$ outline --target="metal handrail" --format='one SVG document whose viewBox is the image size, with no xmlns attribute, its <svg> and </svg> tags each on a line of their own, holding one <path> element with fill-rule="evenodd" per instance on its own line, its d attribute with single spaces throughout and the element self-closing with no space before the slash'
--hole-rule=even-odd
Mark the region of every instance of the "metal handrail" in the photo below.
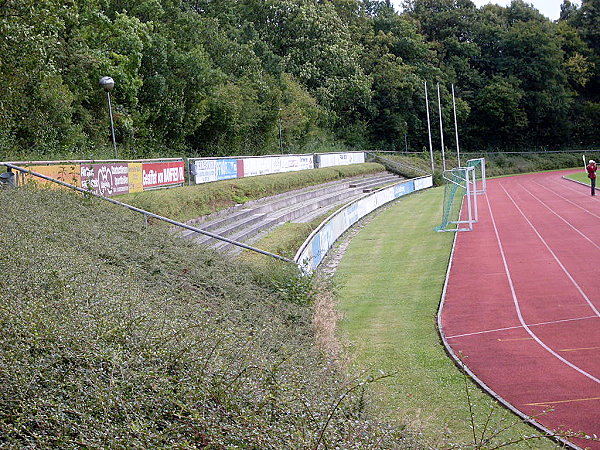
<svg viewBox="0 0 600 450">
<path fill-rule="evenodd" d="M 84 194 L 93 196 L 117 205 L 142 214 L 146 217 L 151 217 L 179 227 L 187 229 L 233 245 L 287 262 L 295 264 L 294 261 L 279 255 L 247 245 L 243 243 L 194 227 L 150 212 L 116 200 L 100 195 L 88 190 L 66 183 L 62 181 L 31 170 L 22 168 L 13 164 L 4 162 L 0 163 L 8 168 L 32 175 L 63 186 L 75 190 Z"/>
</svg>

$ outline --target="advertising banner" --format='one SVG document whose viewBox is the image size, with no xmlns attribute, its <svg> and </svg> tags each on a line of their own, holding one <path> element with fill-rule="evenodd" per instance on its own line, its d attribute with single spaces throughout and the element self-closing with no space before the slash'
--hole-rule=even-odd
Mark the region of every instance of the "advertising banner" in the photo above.
<svg viewBox="0 0 600 450">
<path fill-rule="evenodd" d="M 386 203 L 420 189 L 432 186 L 432 177 L 424 177 L 406 181 L 382 189 L 370 195 L 363 197 L 340 210 L 319 226 L 304 243 L 295 256 L 294 260 L 304 271 L 311 273 L 317 268 L 333 244 L 346 230 L 360 219 Z"/>
<path fill-rule="evenodd" d="M 194 178 L 195 183 L 198 184 L 215 181 L 285 172 L 313 169 L 315 167 L 313 154 L 306 155 L 283 155 L 237 158 L 209 159 L 202 159 L 190 160 L 190 171 Z"/>
<path fill-rule="evenodd" d="M 182 161 L 159 162 L 153 163 L 143 163 L 142 170 L 143 186 L 144 190 L 164 186 L 182 184 L 185 182 L 184 167 L 184 162 Z"/>
<path fill-rule="evenodd" d="M 280 172 L 285 172 L 312 169 L 314 168 L 314 159 L 312 155 L 291 155 L 289 156 L 284 156 L 280 157 L 281 164 L 280 165 Z"/>
<path fill-rule="evenodd" d="M 318 163 L 318 168 L 327 167 L 341 165 L 345 165 L 363 163 L 365 162 L 365 152 L 348 152 L 346 153 L 333 153 L 319 154 L 317 155 Z"/>
<path fill-rule="evenodd" d="M 238 159 L 226 158 L 228 159 L 217 159 L 195 160 L 193 165 L 194 171 L 194 180 L 196 184 L 204 183 L 221 180 L 233 179 L 238 177 Z"/>
<path fill-rule="evenodd" d="M 237 163 L 237 159 L 220 159 L 216 161 L 216 172 L 217 180 L 224 180 L 237 178 L 238 174 Z"/>
<path fill-rule="evenodd" d="M 129 168 L 127 163 L 108 163 L 104 164 L 81 164 L 81 181 L 82 187 L 100 195 L 108 197 L 116 195 L 125 194 L 129 192 Z"/>
<path fill-rule="evenodd" d="M 280 162 L 277 157 L 258 157 L 256 158 L 243 158 L 243 176 L 246 177 L 262 175 L 275 173 L 279 171 Z"/>
<path fill-rule="evenodd" d="M 143 178 L 142 163 L 129 163 L 128 166 L 129 188 L 130 193 L 143 191 Z"/>
<path fill-rule="evenodd" d="M 80 164 L 61 164 L 59 165 L 38 165 L 28 166 L 27 168 L 35 172 L 57 179 L 66 183 L 81 187 Z M 23 182 L 33 181 L 39 183 L 48 183 L 55 184 L 41 178 L 35 177 L 27 174 L 23 174 Z"/>
</svg>

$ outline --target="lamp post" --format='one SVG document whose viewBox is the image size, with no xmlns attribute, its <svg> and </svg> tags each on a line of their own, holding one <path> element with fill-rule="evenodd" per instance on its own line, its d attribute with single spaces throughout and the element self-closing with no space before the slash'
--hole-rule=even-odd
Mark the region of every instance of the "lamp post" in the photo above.
<svg viewBox="0 0 600 450">
<path fill-rule="evenodd" d="M 281 114 L 282 108 L 279 108 L 278 111 L 278 120 L 279 140 L 279 149 L 281 154 L 283 154 L 282 137 L 282 125 Z"/>
<path fill-rule="evenodd" d="M 115 159 L 117 159 L 117 152 L 115 136 L 114 127 L 110 94 L 110 92 L 114 87 L 114 81 L 111 77 L 105 76 L 100 78 L 99 83 L 100 85 L 107 94 L 110 120 L 112 141 L 114 149 Z"/>
</svg>

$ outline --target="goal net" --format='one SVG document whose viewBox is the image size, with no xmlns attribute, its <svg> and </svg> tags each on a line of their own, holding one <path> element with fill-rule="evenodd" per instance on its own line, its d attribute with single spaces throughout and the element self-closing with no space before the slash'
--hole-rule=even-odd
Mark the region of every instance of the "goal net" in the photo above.
<svg viewBox="0 0 600 450">
<path fill-rule="evenodd" d="M 485 158 L 467 160 L 467 166 L 452 169 L 444 171 L 443 177 L 444 181 L 444 198 L 442 214 L 442 223 L 434 229 L 439 232 L 454 231 L 472 231 L 474 223 L 478 222 L 478 213 L 477 196 L 486 193 Z"/>
</svg>

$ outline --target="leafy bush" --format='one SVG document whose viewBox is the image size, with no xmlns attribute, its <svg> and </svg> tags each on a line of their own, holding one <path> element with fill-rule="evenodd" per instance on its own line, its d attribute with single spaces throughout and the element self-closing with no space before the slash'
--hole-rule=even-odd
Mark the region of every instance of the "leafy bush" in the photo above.
<svg viewBox="0 0 600 450">
<path fill-rule="evenodd" d="M 300 301 L 286 301 L 247 266 L 231 264 L 157 227 L 144 227 L 142 218 L 107 204 L 67 192 L 25 189 L 0 190 L 3 213 L 0 217 L 0 274 L 0 447 L 15 447 L 239 448 L 336 448 L 410 447 L 414 443 L 373 418 L 363 406 L 365 382 L 345 377 L 322 357 L 314 344 L 311 309 Z"/>
</svg>

